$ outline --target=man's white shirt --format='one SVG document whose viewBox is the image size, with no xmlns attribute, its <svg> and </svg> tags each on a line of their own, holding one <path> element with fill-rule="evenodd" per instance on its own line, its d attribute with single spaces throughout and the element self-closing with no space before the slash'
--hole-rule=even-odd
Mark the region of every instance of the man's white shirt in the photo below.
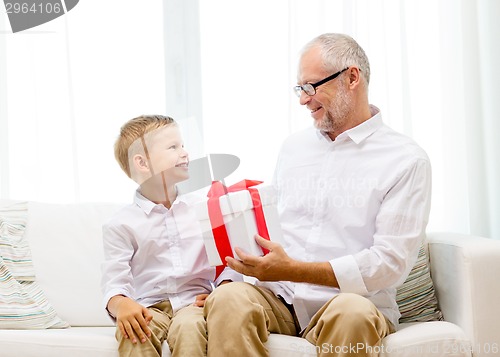
<svg viewBox="0 0 500 357">
<path fill-rule="evenodd" d="M 267 287 L 293 305 L 302 328 L 306 327 L 312 317 L 327 301 L 340 292 L 356 293 L 368 297 L 396 327 L 400 316 L 396 302 L 396 287 L 404 281 L 414 264 L 424 237 L 430 209 L 431 169 L 427 155 L 414 141 L 384 125 L 378 108 L 371 106 L 372 118 L 353 128 L 342 133 L 333 141 L 324 133 L 312 127 L 292 135 L 284 143 L 277 162 L 274 183 L 278 191 L 278 208 L 285 239 L 285 251 L 294 259 L 310 262 L 329 261 L 341 289 L 302 283 L 280 282 L 276 283 L 256 282 Z"/>
</svg>

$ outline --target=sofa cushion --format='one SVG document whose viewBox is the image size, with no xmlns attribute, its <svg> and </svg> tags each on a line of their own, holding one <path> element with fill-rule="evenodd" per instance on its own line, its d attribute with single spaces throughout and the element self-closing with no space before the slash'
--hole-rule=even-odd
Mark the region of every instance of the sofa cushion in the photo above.
<svg viewBox="0 0 500 357">
<path fill-rule="evenodd" d="M 36 280 L 29 244 L 25 236 L 25 230 L 28 215 L 26 202 L 0 201 L 0 329 L 29 329 L 62 328 L 68 327 L 68 324 L 59 317 Z"/>
<path fill-rule="evenodd" d="M 29 242 L 25 239 L 24 234 L 27 222 L 27 202 L 13 202 L 9 203 L 5 202 L 0 207 L 0 257 L 5 267 L 13 278 L 19 281 L 35 281 L 35 270 L 33 265 Z"/>
<path fill-rule="evenodd" d="M 75 357 L 118 357 L 117 343 L 114 337 L 114 327 L 72 327 L 68 329 L 56 329 L 32 331 L 33 330 L 10 330 L 0 331 L 0 344 L 2 347 L 1 357 L 64 357 L 68 356 Z"/>
<path fill-rule="evenodd" d="M 117 343 L 114 337 L 115 327 L 73 327 L 69 329 L 61 330 L 30 331 L 9 330 L 0 331 L 0 344 L 2 348 L 2 357 L 57 357 L 61 356 L 82 357 L 118 357 Z M 455 325 L 444 321 L 401 325 L 399 331 L 385 338 L 380 349 L 381 357 L 449 356 L 460 357 L 471 357 L 470 344 L 465 337 L 463 331 Z M 312 357 L 316 356 L 316 348 L 305 339 L 282 335 L 271 334 L 266 345 L 270 352 L 270 357 Z M 163 345 L 162 357 L 171 356 L 166 341 Z"/>
<path fill-rule="evenodd" d="M 444 321 L 432 321 L 434 322 L 414 323 L 401 324 L 398 331 L 388 336 L 382 341 L 382 345 L 380 349 L 380 357 L 405 357 L 426 356 L 439 357 L 443 356 L 464 357 L 471 357 L 472 345 L 462 329 L 456 325 L 452 323 Z"/>
<path fill-rule="evenodd" d="M 397 294 L 396 298 L 401 315 L 399 322 L 402 323 L 432 321 L 438 321 L 443 320 L 443 316 L 438 306 L 438 302 L 435 294 L 434 285 L 430 273 L 428 254 L 426 247 L 423 244 L 420 248 L 417 260 L 408 277 L 404 283 L 397 289 Z"/>
<path fill-rule="evenodd" d="M 117 210 L 124 205 L 103 203 L 51 204 L 46 203 L 30 202 L 28 224 L 26 234 L 30 244 L 38 282 L 59 315 L 72 326 L 113 326 L 113 322 L 106 313 L 103 306 L 100 284 L 101 278 L 101 264 L 104 259 L 102 244 L 102 224 Z"/>
</svg>

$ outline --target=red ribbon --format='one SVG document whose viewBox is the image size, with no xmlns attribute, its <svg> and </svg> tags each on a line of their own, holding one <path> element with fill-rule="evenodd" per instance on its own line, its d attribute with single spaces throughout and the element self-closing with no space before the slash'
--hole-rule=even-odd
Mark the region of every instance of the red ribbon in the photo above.
<svg viewBox="0 0 500 357">
<path fill-rule="evenodd" d="M 216 279 L 224 269 L 227 264 L 225 261 L 226 256 L 234 257 L 226 228 L 224 222 L 219 199 L 223 196 L 230 192 L 235 192 L 244 190 L 248 190 L 252 200 L 254 213 L 256 220 L 258 234 L 264 238 L 270 240 L 262 206 L 260 194 L 257 189 L 252 187 L 262 183 L 262 181 L 250 180 L 243 180 L 233 185 L 227 187 L 219 181 L 213 181 L 210 189 L 207 195 L 209 198 L 207 202 L 209 217 L 216 246 L 223 265 L 216 266 Z M 265 255 L 270 251 L 261 247 Z"/>
</svg>

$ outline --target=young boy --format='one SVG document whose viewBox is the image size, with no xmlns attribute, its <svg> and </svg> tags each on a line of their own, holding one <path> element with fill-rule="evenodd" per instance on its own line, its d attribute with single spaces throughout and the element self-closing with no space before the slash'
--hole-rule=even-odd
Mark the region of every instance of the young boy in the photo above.
<svg viewBox="0 0 500 357">
<path fill-rule="evenodd" d="M 204 300 L 212 290 L 215 268 L 209 266 L 197 220 L 191 208 L 196 199 L 193 194 L 178 195 L 176 184 L 188 178 L 188 154 L 184 148 L 179 128 L 172 118 L 159 115 L 137 117 L 124 124 L 115 145 L 115 156 L 123 171 L 139 185 L 134 198 L 134 203 L 123 208 L 103 227 L 103 234 L 105 258 L 102 281 L 105 305 L 108 312 L 116 321 L 117 326 L 116 337 L 119 343 L 119 356 L 162 356 L 162 341 L 167 340 L 173 356 L 205 356 L 207 348 L 206 324 L 203 315 Z M 231 280 L 242 280 L 239 274 L 226 268 L 214 283 Z"/>
</svg>

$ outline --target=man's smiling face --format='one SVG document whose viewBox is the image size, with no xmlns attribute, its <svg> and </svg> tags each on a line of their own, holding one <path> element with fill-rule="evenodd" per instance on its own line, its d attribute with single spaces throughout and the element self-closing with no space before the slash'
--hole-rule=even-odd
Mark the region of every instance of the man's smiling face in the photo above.
<svg viewBox="0 0 500 357">
<path fill-rule="evenodd" d="M 300 97 L 300 104 L 306 106 L 309 110 L 314 121 L 315 127 L 326 132 L 331 132 L 338 131 L 343 129 L 352 110 L 352 98 L 348 89 L 347 83 L 343 83 L 345 78 L 342 73 L 340 76 L 333 80 L 321 85 L 316 88 L 316 92 L 312 97 L 303 92 Z M 324 68 L 321 55 L 318 47 L 313 47 L 302 56 L 299 66 L 298 84 L 314 83 L 319 81 L 333 73 L 327 72 Z"/>
</svg>

